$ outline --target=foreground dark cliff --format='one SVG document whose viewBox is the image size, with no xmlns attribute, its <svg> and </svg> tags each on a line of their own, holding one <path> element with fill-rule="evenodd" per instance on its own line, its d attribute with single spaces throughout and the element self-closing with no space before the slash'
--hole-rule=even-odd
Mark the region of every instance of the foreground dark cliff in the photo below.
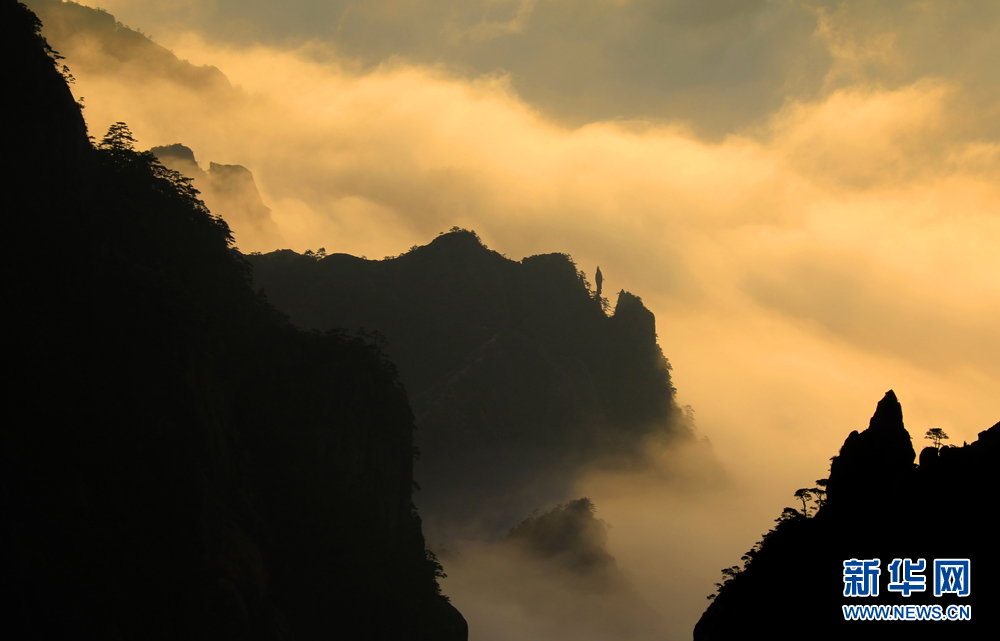
<svg viewBox="0 0 1000 641">
<path fill-rule="evenodd" d="M 386 351 L 397 365 L 417 415 L 419 505 L 426 520 L 443 536 L 481 533 L 496 536 L 539 505 L 563 499 L 576 474 L 591 465 L 635 464 L 649 438 L 690 440 L 690 428 L 674 402 L 669 365 L 658 346 L 654 315 L 631 293 L 620 291 L 612 316 L 605 313 L 606 302 L 594 292 L 568 256 L 561 254 L 536 255 L 515 262 L 484 246 L 474 232 L 456 229 L 397 257 L 373 261 L 344 254 L 300 254 L 286 250 L 248 257 L 254 267 L 255 285 L 300 328 L 363 328 L 384 334 Z"/>
<path fill-rule="evenodd" d="M 756 637 L 775 639 L 871 639 L 894 638 L 921 639 L 995 639 L 998 621 L 994 607 L 1000 591 L 993 580 L 998 568 L 995 496 L 1000 487 L 996 467 L 1000 457 L 1000 423 L 980 433 L 976 442 L 959 447 L 923 448 L 917 467 L 911 437 L 903 426 L 902 408 L 891 390 L 879 403 L 866 431 L 851 433 L 832 462 L 825 500 L 813 518 L 788 507 L 775 528 L 744 557 L 744 568 L 732 567 L 718 594 L 695 628 L 695 641 Z M 908 605 L 971 606 L 971 621 L 844 621 L 843 605 Z M 934 597 L 934 559 L 969 559 L 972 578 L 968 596 L 947 593 Z M 844 565 L 849 559 L 881 560 L 878 596 L 845 596 Z M 892 559 L 925 559 L 926 590 L 905 595 L 888 589 Z"/>
<path fill-rule="evenodd" d="M 0 83 L 6 90 L 9 120 L 2 146 L 8 326 L 4 360 L 13 381 L 4 389 L 5 418 L 0 445 L 3 628 L 18 629 L 18 638 L 307 639 L 466 639 L 465 621 L 438 591 L 436 562 L 426 554 L 419 520 L 411 504 L 413 414 L 393 366 L 365 336 L 300 332 L 252 291 L 249 266 L 235 250 L 227 224 L 207 211 L 186 179 L 160 165 L 152 154 L 138 153 L 126 126 L 115 126 L 96 148 L 33 14 L 12 0 L 0 0 Z"/>
</svg>

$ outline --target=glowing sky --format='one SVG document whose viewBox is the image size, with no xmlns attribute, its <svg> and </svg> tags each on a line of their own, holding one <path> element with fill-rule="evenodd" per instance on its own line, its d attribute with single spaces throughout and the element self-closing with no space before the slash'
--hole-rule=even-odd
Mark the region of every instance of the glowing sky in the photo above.
<svg viewBox="0 0 1000 641">
<path fill-rule="evenodd" d="M 680 403 L 694 406 L 698 426 L 732 476 L 739 500 L 725 501 L 726 519 L 657 495 L 636 508 L 642 479 L 583 483 L 603 518 L 616 525 L 610 543 L 622 566 L 649 567 L 636 581 L 656 593 L 656 573 L 684 577 L 696 594 L 675 629 L 690 629 L 721 567 L 732 565 L 791 500 L 791 492 L 820 478 L 849 431 L 863 428 L 885 390 L 896 389 L 918 452 L 928 427 L 943 427 L 958 445 L 1000 420 L 1000 70 L 1000 4 L 956 1 L 665 0 L 388 0 L 325 2 L 302 0 L 105 0 L 97 4 L 196 65 L 214 65 L 233 83 L 207 81 L 146 60 L 121 60 L 84 43 L 65 51 L 94 136 L 118 119 L 128 122 L 143 147 L 183 142 L 202 160 L 250 167 L 288 247 L 382 257 L 425 243 L 453 224 L 476 230 L 489 247 L 514 258 L 551 251 L 570 253 L 590 278 L 600 264 L 607 292 L 632 291 L 655 312 L 660 343 L 672 364 Z M 688 567 L 649 549 L 659 534 L 672 545 L 699 547 Z M 274 250 L 236 228 L 243 250 Z"/>
</svg>

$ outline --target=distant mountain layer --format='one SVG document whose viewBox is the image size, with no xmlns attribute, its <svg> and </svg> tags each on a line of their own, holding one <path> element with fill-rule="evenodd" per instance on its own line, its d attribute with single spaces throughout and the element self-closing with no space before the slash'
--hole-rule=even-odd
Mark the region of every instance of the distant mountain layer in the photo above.
<svg viewBox="0 0 1000 641">
<path fill-rule="evenodd" d="M 6 282 L 5 366 L 12 379 L 3 389 L 4 425 L 0 433 L 1 584 L 5 627 L 29 639 L 466 639 L 465 621 L 438 591 L 438 563 L 425 550 L 420 521 L 412 507 L 413 415 L 394 369 L 371 340 L 300 332 L 252 291 L 248 266 L 235 249 L 227 223 L 209 213 L 186 178 L 162 166 L 151 153 L 139 153 L 126 125 L 115 125 L 96 148 L 88 140 L 86 125 L 34 15 L 14 0 L 0 0 L 0 78 L 11 127 L 2 144 Z"/>
<path fill-rule="evenodd" d="M 417 415 L 417 438 L 421 453 L 417 476 L 423 491 L 416 496 L 423 516 L 435 533 L 484 528 L 486 534 L 499 534 L 545 502 L 562 500 L 576 473 L 590 465 L 635 462 L 647 438 L 690 439 L 690 430 L 675 406 L 669 365 L 658 345 L 654 316 L 635 295 L 621 291 L 612 316 L 566 254 L 537 255 L 516 262 L 486 248 L 473 232 L 457 229 L 395 258 L 377 261 L 346 255 L 300 255 L 288 250 L 247 257 L 254 268 L 255 285 L 300 328 L 377 330 L 385 336 L 385 350 L 396 364 Z"/>
<path fill-rule="evenodd" d="M 26 4 L 43 22 L 45 36 L 52 46 L 66 54 L 73 53 L 74 65 L 80 65 L 89 70 L 114 73 L 142 84 L 152 75 L 169 78 L 178 84 L 195 90 L 210 91 L 219 97 L 231 94 L 233 88 L 227 77 L 217 68 L 212 66 L 198 66 L 177 58 L 172 52 L 156 43 L 147 36 L 120 23 L 107 11 L 61 0 L 27 0 Z"/>
<path fill-rule="evenodd" d="M 200 191 L 200 196 L 213 214 L 220 216 L 230 224 L 253 237 L 255 242 L 265 244 L 270 247 L 281 246 L 282 241 L 269 209 L 263 202 L 252 174 L 248 169 L 240 165 L 227 165 L 210 162 L 207 172 L 199 166 L 191 149 L 181 144 L 155 147 L 149 149 L 163 165 L 191 178 L 193 186 Z"/>
<path fill-rule="evenodd" d="M 995 638 L 1000 619 L 994 610 L 1000 591 L 994 579 L 1000 567 L 997 551 L 996 496 L 1000 488 L 997 466 L 1000 461 L 1000 423 L 980 433 L 977 442 L 959 447 L 923 448 L 917 467 L 911 437 L 903 426 L 902 408 L 891 390 L 880 402 L 867 430 L 851 433 L 832 463 L 825 502 L 812 519 L 789 507 L 772 531 L 746 555 L 744 569 L 734 568 L 694 630 L 695 641 L 743 638 L 796 639 L 982 639 Z M 971 621 L 845 621 L 842 607 L 867 605 L 932 606 L 971 606 Z M 946 593 L 934 596 L 934 560 L 969 559 L 971 572 L 969 595 Z M 845 560 L 879 560 L 878 596 L 845 596 Z M 925 569 L 912 576 L 924 577 L 925 589 L 905 595 L 899 585 L 892 591 L 890 582 L 902 583 L 905 575 L 893 579 L 890 567 L 894 559 L 924 561 Z"/>
<path fill-rule="evenodd" d="M 573 639 L 625 641 L 650 641 L 663 639 L 663 620 L 631 583 L 629 572 L 621 569 L 607 548 L 610 525 L 595 516 L 595 505 L 585 497 L 557 505 L 550 511 L 533 514 L 513 527 L 507 535 L 490 545 L 475 544 L 461 547 L 453 553 L 446 549 L 441 552 L 456 592 L 467 603 L 486 603 L 495 611 L 516 613 L 512 623 L 501 622 L 491 633 L 501 632 L 518 639 Z"/>
<path fill-rule="evenodd" d="M 183 60 L 144 34 L 119 23 L 113 15 L 103 10 L 60 0 L 29 0 L 25 3 L 43 20 L 43 36 L 67 61 L 86 86 L 112 79 L 138 94 L 151 91 L 162 82 L 168 82 L 174 89 L 189 90 L 213 104 L 224 104 L 240 99 L 241 94 L 218 68 L 205 65 L 199 66 Z M 223 217 L 235 232 L 243 250 L 279 248 L 284 244 L 269 210 L 263 203 L 250 171 L 239 165 L 210 164 L 207 171 L 200 169 L 190 149 L 179 144 L 155 147 L 154 152 L 162 164 L 192 178 L 203 199 L 213 213 Z"/>
</svg>

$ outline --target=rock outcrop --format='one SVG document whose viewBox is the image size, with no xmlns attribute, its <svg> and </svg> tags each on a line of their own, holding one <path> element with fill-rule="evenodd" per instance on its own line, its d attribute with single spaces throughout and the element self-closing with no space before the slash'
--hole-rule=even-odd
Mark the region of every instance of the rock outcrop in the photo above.
<svg viewBox="0 0 1000 641">
<path fill-rule="evenodd" d="M 1000 457 L 1000 423 L 980 433 L 977 441 L 961 447 L 927 448 L 921 452 L 919 468 L 913 464 L 914 453 L 910 437 L 903 426 L 902 411 L 893 391 L 886 394 L 864 432 L 851 432 L 831 467 L 828 500 L 811 519 L 788 507 L 775 528 L 744 556 L 745 566 L 731 568 L 716 597 L 694 629 L 695 641 L 757 637 L 775 639 L 880 639 L 898 636 L 913 639 L 985 639 L 994 636 L 997 623 L 992 611 L 1000 590 L 989 579 L 997 570 L 995 510 L 992 498 L 1000 488 L 995 466 Z M 844 605 L 971 606 L 971 621 L 844 621 Z M 970 595 L 933 595 L 934 559 L 970 559 L 974 579 Z M 880 560 L 879 596 L 845 597 L 844 562 L 851 559 Z M 892 559 L 926 560 L 926 589 L 906 595 L 889 589 Z"/>
<path fill-rule="evenodd" d="M 894 393 L 891 389 L 879 403 L 867 429 L 862 432 L 853 431 L 847 438 L 838 455 L 832 461 L 827 494 L 827 511 L 835 511 L 841 509 L 868 513 L 878 511 L 883 504 L 884 496 L 893 494 L 900 490 L 900 483 L 908 482 L 912 472 L 915 455 L 910 436 L 903 424 L 902 409 Z"/>
</svg>

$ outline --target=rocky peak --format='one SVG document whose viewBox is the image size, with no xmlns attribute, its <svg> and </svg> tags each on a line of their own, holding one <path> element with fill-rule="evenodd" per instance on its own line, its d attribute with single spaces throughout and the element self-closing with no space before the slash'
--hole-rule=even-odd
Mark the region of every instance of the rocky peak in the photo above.
<svg viewBox="0 0 1000 641">
<path fill-rule="evenodd" d="M 179 143 L 169 145 L 152 147 L 150 150 L 162 163 L 167 164 L 168 159 L 173 159 L 185 161 L 196 164 L 195 156 L 192 149 Z"/>
<path fill-rule="evenodd" d="M 863 509 L 876 503 L 880 493 L 905 481 L 912 470 L 915 454 L 910 436 L 904 427 L 901 407 L 895 394 L 890 389 L 878 404 L 867 429 L 862 432 L 853 431 L 847 438 L 838 456 L 833 459 L 828 489 L 828 504 L 833 510 L 849 503 Z"/>
<path fill-rule="evenodd" d="M 652 344 L 656 342 L 655 315 L 643 305 L 641 298 L 622 289 L 619 293 L 612 320 L 620 332 L 624 332 L 635 337 L 645 344 Z"/>
</svg>

